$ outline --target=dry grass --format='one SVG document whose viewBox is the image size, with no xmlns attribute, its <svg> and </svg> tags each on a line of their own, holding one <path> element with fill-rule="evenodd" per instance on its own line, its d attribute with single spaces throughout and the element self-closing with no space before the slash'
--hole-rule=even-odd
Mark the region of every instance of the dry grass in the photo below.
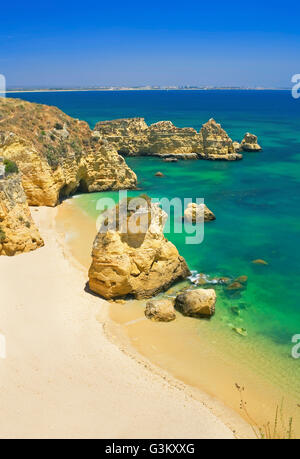
<svg viewBox="0 0 300 459">
<path fill-rule="evenodd" d="M 244 398 L 245 388 L 236 383 L 235 386 L 239 393 L 240 397 L 240 408 L 243 413 L 248 421 L 256 438 L 259 439 L 293 439 L 293 417 L 286 417 L 284 413 L 284 398 L 281 402 L 276 408 L 273 419 L 265 424 L 259 425 L 255 420 L 250 414 L 248 410 L 247 403 Z"/>
</svg>

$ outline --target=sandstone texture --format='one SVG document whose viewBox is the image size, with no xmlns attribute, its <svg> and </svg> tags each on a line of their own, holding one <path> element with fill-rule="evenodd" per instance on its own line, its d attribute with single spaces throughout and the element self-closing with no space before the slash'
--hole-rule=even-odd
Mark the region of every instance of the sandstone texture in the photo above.
<svg viewBox="0 0 300 459">
<path fill-rule="evenodd" d="M 34 223 L 28 206 L 26 196 L 21 181 L 21 177 L 18 173 L 12 175 L 0 180 L 0 255 L 12 256 L 18 254 L 31 251 L 43 246 L 44 243 Z"/>
<path fill-rule="evenodd" d="M 193 203 L 189 203 L 187 207 L 184 212 L 184 220 L 192 223 L 212 221 L 216 219 L 215 215 L 213 213 L 204 203 L 200 204 Z"/>
<path fill-rule="evenodd" d="M 27 102 L 17 99 L 0 99 L 0 156 L 15 161 L 22 175 L 22 181 L 29 205 L 38 205 L 55 206 L 64 198 L 69 196 L 78 190 L 86 192 L 135 188 L 137 180 L 135 174 L 126 164 L 124 160 L 111 145 L 100 139 L 98 134 L 90 129 L 86 122 L 77 120 L 70 117 L 57 108 Z"/>
<path fill-rule="evenodd" d="M 242 155 L 236 152 L 234 147 L 233 142 L 224 129 L 213 119 L 210 119 L 207 123 L 203 125 L 200 131 L 203 141 L 203 153 L 201 153 L 201 157 L 205 159 L 216 160 L 224 159 L 229 161 L 242 159 Z"/>
<path fill-rule="evenodd" d="M 146 303 L 145 316 L 149 319 L 155 321 L 169 322 L 176 319 L 176 315 L 174 307 L 174 301 L 165 299 L 163 300 L 151 300 Z"/>
<path fill-rule="evenodd" d="M 188 291 L 178 294 L 175 301 L 175 308 L 187 316 L 196 317 L 201 317 L 208 318 L 214 315 L 215 311 L 216 295 L 215 290 L 211 289 L 198 289 L 194 290 Z"/>
<path fill-rule="evenodd" d="M 186 278 L 190 273 L 185 261 L 179 254 L 175 246 L 164 237 L 163 230 L 168 215 L 156 204 L 152 204 L 149 198 L 138 206 L 138 211 L 128 210 L 129 204 L 123 202 L 118 206 L 107 213 L 103 218 L 103 223 L 94 241 L 92 253 L 92 262 L 89 272 L 89 286 L 92 291 L 107 299 L 130 296 L 138 298 L 150 298 L 167 289 L 175 282 Z M 114 216 L 114 211 L 119 211 L 120 207 L 125 206 L 126 214 L 124 227 L 124 220 Z M 130 209 L 137 200 L 131 198 Z M 132 220 L 136 223 L 137 228 L 131 228 Z"/>
<path fill-rule="evenodd" d="M 175 126 L 169 121 L 161 121 L 148 126 L 143 118 L 132 118 L 130 119 L 121 119 L 109 121 L 102 121 L 96 124 L 95 131 L 99 133 L 101 139 L 106 139 L 121 154 L 125 156 L 132 156 L 145 155 L 160 156 L 164 158 L 187 159 L 232 160 L 242 159 L 242 155 L 237 152 L 234 147 L 233 142 L 221 126 L 212 119 L 205 123 L 199 132 L 192 128 L 179 128 Z"/>
</svg>

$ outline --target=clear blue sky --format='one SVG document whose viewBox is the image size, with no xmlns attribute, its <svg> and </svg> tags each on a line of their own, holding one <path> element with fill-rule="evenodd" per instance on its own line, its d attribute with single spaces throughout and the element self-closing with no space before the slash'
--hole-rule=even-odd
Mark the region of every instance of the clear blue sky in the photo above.
<svg viewBox="0 0 300 459">
<path fill-rule="evenodd" d="M 134 85 L 154 84 L 161 85 L 189 85 L 290 86 L 291 75 L 300 72 L 300 3 L 293 0 L 288 2 L 264 1 L 243 2 L 239 1 L 160 1 L 154 0 L 146 2 L 138 1 L 55 1 L 23 1 L 6 2 L 1 4 L 0 50 L 0 72 L 6 76 L 8 86 L 49 86 Z"/>
</svg>

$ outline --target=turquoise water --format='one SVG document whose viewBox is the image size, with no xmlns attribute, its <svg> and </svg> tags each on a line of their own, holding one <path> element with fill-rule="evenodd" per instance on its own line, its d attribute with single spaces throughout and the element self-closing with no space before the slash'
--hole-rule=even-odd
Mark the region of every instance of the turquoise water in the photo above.
<svg viewBox="0 0 300 459">
<path fill-rule="evenodd" d="M 186 245 L 182 234 L 171 234 L 167 237 L 175 243 L 180 252 L 186 259 L 190 268 L 210 275 L 231 276 L 248 275 L 248 285 L 239 298 L 228 297 L 223 290 L 219 290 L 216 321 L 222 315 L 224 323 L 246 328 L 249 336 L 241 339 L 267 347 L 279 363 L 278 384 L 293 386 L 295 392 L 300 393 L 300 361 L 291 358 L 292 336 L 300 333 L 300 317 L 299 290 L 300 268 L 299 254 L 300 206 L 300 101 L 294 100 L 288 91 L 251 91 L 159 92 L 107 92 L 22 94 L 21 97 L 31 101 L 55 105 L 71 115 L 88 121 L 92 127 L 97 121 L 122 117 L 143 116 L 149 123 L 167 119 L 179 126 L 189 126 L 199 129 L 204 122 L 213 117 L 220 122 L 234 140 L 241 140 L 247 131 L 257 134 L 264 151 L 260 153 L 245 153 L 243 161 L 237 162 L 184 161 L 176 163 L 166 163 L 154 158 L 127 158 L 127 163 L 137 174 L 141 189 L 152 197 L 204 198 L 207 205 L 216 215 L 216 221 L 206 224 L 204 242 L 198 246 Z M 93 195 L 81 195 L 75 202 L 92 216 L 96 216 L 95 203 L 101 194 L 97 193 Z M 269 266 L 256 266 L 250 262 L 258 258 L 266 260 Z M 238 317 L 232 313 L 232 305 L 241 309 Z M 164 179 L 153 176 L 159 170 L 165 174 Z M 105 196 L 117 197 L 117 193 L 105 193 Z M 257 351 L 264 355 L 264 348 Z"/>
</svg>

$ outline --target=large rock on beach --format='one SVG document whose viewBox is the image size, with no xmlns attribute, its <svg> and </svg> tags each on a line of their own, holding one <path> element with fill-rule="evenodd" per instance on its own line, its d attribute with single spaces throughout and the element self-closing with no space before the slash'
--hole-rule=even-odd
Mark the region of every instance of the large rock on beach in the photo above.
<svg viewBox="0 0 300 459">
<path fill-rule="evenodd" d="M 172 321 L 176 319 L 176 315 L 174 307 L 174 301 L 166 299 L 161 300 L 151 300 L 146 303 L 145 316 L 149 319 L 156 321 L 168 322 Z"/>
<path fill-rule="evenodd" d="M 187 316 L 196 317 L 201 317 L 208 318 L 215 314 L 216 293 L 214 289 L 197 289 L 184 292 L 177 295 L 175 302 L 175 308 Z"/>
<path fill-rule="evenodd" d="M 180 256 L 176 247 L 166 239 L 163 233 L 163 229 L 167 219 L 167 215 L 157 204 L 153 204 L 149 198 L 143 199 L 141 203 L 135 199 L 130 199 L 130 209 L 136 202 L 140 203 L 136 212 L 128 210 L 129 203 L 121 201 L 120 205 L 108 212 L 94 242 L 92 253 L 92 262 L 89 272 L 89 286 L 92 291 L 107 299 L 131 296 L 137 298 L 150 298 L 167 289 L 175 282 L 186 278 L 190 273 L 184 258 Z M 120 208 L 126 212 L 125 219 L 118 217 Z M 131 227 L 133 221 L 137 227 Z"/>
</svg>

